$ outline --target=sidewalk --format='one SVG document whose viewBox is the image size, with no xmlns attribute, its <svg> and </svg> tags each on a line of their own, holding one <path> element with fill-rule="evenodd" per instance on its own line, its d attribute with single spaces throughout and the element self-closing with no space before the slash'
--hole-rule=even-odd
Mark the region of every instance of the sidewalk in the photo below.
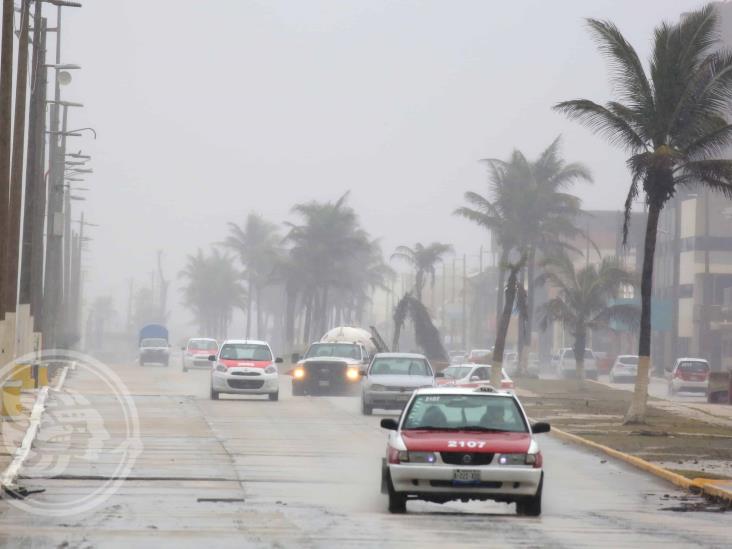
<svg viewBox="0 0 732 549">
<path fill-rule="evenodd" d="M 12 420 L 4 419 L 0 419 L 0 472 L 4 471 L 12 461 L 16 451 L 20 446 L 22 440 L 29 426 L 29 417 L 38 392 L 38 389 L 21 393 L 21 401 L 22 409 L 20 415 Z"/>
</svg>

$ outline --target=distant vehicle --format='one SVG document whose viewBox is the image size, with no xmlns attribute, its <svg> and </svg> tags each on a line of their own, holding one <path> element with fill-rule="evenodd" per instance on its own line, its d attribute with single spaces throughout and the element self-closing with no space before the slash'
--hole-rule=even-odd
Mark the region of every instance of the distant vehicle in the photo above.
<svg viewBox="0 0 732 549">
<path fill-rule="evenodd" d="M 455 500 L 491 500 L 508 503 L 515 502 L 518 515 L 539 516 L 542 510 L 543 474 L 543 458 L 534 435 L 550 431 L 550 425 L 546 423 L 531 424 L 516 396 L 484 387 L 473 389 L 444 387 L 417 389 L 399 419 L 385 418 L 381 420 L 381 427 L 390 431 L 382 467 L 381 491 L 388 495 L 388 508 L 391 513 L 405 513 L 407 501 L 418 499 L 440 503 Z"/>
<path fill-rule="evenodd" d="M 451 365 L 458 364 L 462 364 L 466 362 L 467 360 L 467 355 L 463 354 L 455 354 L 450 357 L 449 364 Z"/>
<path fill-rule="evenodd" d="M 668 380 L 668 391 L 669 395 L 673 395 L 681 391 L 697 391 L 706 392 L 708 387 L 710 370 L 709 364 L 707 360 L 698 358 L 678 358 L 671 369 L 666 371 L 666 375 Z"/>
<path fill-rule="evenodd" d="M 571 378 L 576 377 L 576 367 L 575 354 L 573 348 L 564 348 L 559 350 L 559 356 L 556 365 L 556 372 L 559 378 Z M 584 373 L 586 378 L 595 380 L 598 378 L 597 361 L 591 349 L 586 348 L 584 358 Z"/>
<path fill-rule="evenodd" d="M 362 372 L 366 370 L 369 362 L 369 351 L 359 342 L 345 342 L 319 342 L 311 344 L 303 357 L 294 354 L 291 360 L 297 364 L 291 373 L 292 377 L 292 392 L 293 396 L 325 394 L 352 394 L 360 384 Z"/>
<path fill-rule="evenodd" d="M 347 342 L 360 344 L 366 351 L 369 357 L 380 351 L 377 342 L 371 332 L 364 329 L 355 327 L 341 326 L 330 330 L 321 338 L 320 342 L 327 343 L 338 343 Z"/>
<path fill-rule="evenodd" d="M 492 349 L 472 349 L 468 354 L 466 358 L 466 362 L 478 364 L 488 364 L 491 362 L 493 353 Z"/>
<path fill-rule="evenodd" d="M 420 354 L 404 353 L 380 353 L 375 355 L 365 375 L 362 390 L 362 414 L 371 415 L 374 408 L 385 409 L 402 409 L 415 389 L 425 387 L 431 387 L 435 385 L 434 371 L 426 357 Z"/>
<path fill-rule="evenodd" d="M 211 363 L 209 360 L 209 355 L 218 353 L 218 344 L 216 340 L 211 338 L 190 338 L 187 343 L 182 349 L 183 353 L 182 358 L 182 368 L 183 372 L 187 372 L 190 368 L 200 368 L 211 369 Z"/>
<path fill-rule="evenodd" d="M 158 324 L 147 324 L 140 330 L 138 340 L 138 361 L 141 366 L 151 363 L 159 363 L 168 366 L 170 354 L 169 333 L 165 326 Z"/>
<path fill-rule="evenodd" d="M 618 355 L 609 371 L 609 376 L 610 382 L 615 383 L 624 381 L 627 382 L 634 382 L 637 376 L 637 370 L 639 358 L 638 355 Z"/>
<path fill-rule="evenodd" d="M 221 394 L 267 395 L 271 401 L 277 401 L 279 394 L 279 381 L 277 364 L 282 363 L 282 358 L 274 358 L 271 349 L 267 342 L 252 340 L 227 340 L 222 343 L 218 353 L 214 353 L 209 356 L 209 360 L 214 363 L 211 373 L 211 387 L 210 396 L 212 400 L 218 400 Z"/>
<path fill-rule="evenodd" d="M 476 387 L 490 385 L 490 372 L 491 366 L 486 365 L 466 364 L 460 365 L 452 365 L 442 371 L 442 376 L 437 379 L 437 386 Z M 502 373 L 501 386 L 496 389 L 512 392 L 515 388 L 514 383 L 508 375 L 505 369 L 502 369 Z"/>
</svg>

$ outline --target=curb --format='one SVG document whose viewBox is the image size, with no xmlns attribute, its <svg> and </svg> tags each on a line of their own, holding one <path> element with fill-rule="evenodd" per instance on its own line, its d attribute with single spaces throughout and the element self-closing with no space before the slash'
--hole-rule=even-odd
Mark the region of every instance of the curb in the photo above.
<svg viewBox="0 0 732 549">
<path fill-rule="evenodd" d="M 732 492 L 713 485 L 711 479 L 699 478 L 692 480 L 640 458 L 592 441 L 583 437 L 566 432 L 553 427 L 550 432 L 558 438 L 600 451 L 610 456 L 632 465 L 644 471 L 669 482 L 682 489 L 701 493 L 710 497 L 722 500 L 732 505 Z"/>
<path fill-rule="evenodd" d="M 45 405 L 49 392 L 49 386 L 44 386 L 39 391 L 33 406 L 29 419 L 29 425 L 21 443 L 20 447 L 16 449 L 13 459 L 6 469 L 0 475 L 0 495 L 6 492 L 13 493 L 16 488 L 15 481 L 24 463 L 30 452 L 33 443 L 39 431 L 43 413 L 45 409 Z M 59 381 L 53 389 L 55 391 L 60 390 L 63 383 L 65 381 L 69 366 L 65 366 L 60 376 Z"/>
</svg>

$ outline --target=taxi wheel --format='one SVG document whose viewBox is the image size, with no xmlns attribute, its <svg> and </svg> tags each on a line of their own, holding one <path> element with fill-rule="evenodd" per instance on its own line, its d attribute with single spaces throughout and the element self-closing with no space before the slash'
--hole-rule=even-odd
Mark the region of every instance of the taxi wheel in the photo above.
<svg viewBox="0 0 732 549">
<path fill-rule="evenodd" d="M 214 390 L 213 387 L 212 387 L 210 391 L 210 396 L 211 400 L 219 400 L 219 392 Z"/>
<path fill-rule="evenodd" d="M 406 504 L 407 498 L 406 494 L 395 491 L 391 482 L 390 475 L 387 478 L 388 502 L 388 511 L 393 514 L 399 514 L 406 513 Z"/>
<path fill-rule="evenodd" d="M 536 495 L 517 502 L 516 505 L 517 515 L 533 516 L 535 517 L 541 515 L 543 484 L 543 475 L 542 475 Z"/>
<path fill-rule="evenodd" d="M 274 392 L 276 393 L 269 393 L 269 395 L 268 396 L 270 401 L 278 401 L 279 396 L 279 392 Z"/>
</svg>

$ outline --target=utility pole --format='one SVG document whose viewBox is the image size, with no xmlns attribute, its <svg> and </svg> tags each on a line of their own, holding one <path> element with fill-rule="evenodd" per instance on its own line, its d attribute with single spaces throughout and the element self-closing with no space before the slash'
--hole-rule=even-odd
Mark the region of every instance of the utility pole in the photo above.
<svg viewBox="0 0 732 549">
<path fill-rule="evenodd" d="M 462 316 L 462 339 L 461 346 L 467 350 L 467 328 L 468 324 L 467 311 L 467 293 L 468 289 L 467 282 L 467 267 L 466 256 L 464 253 L 463 258 L 463 283 Z"/>
<path fill-rule="evenodd" d="M 39 275 L 33 270 L 33 244 L 43 246 L 43 241 L 38 242 L 36 235 L 42 232 L 43 217 L 38 221 L 37 203 L 42 199 L 45 203 L 45 196 L 41 197 L 42 191 L 44 158 L 45 128 L 44 120 L 45 116 L 44 92 L 45 84 L 45 21 L 41 16 L 42 1 L 36 0 L 33 21 L 33 46 L 31 84 L 31 97 L 29 111 L 29 129 L 26 171 L 26 185 L 24 206 L 20 285 L 19 290 L 19 304 L 30 304 L 30 312 L 36 326 L 40 311 L 36 310 L 39 305 L 38 299 L 33 299 L 34 278 Z"/>
<path fill-rule="evenodd" d="M 47 181 L 44 173 L 46 156 L 45 151 L 45 131 L 46 125 L 45 108 L 47 92 L 47 69 L 44 65 L 46 60 L 47 20 L 42 18 L 39 27 L 33 27 L 40 30 L 34 32 L 34 47 L 38 39 L 39 56 L 36 66 L 38 76 L 34 80 L 36 96 L 33 100 L 36 104 L 35 123 L 35 167 L 33 173 L 33 180 L 28 180 L 35 189 L 30 213 L 27 208 L 25 214 L 29 219 L 31 234 L 24 233 L 24 244 L 23 255 L 24 267 L 21 273 L 27 273 L 27 276 L 21 275 L 21 296 L 23 292 L 23 280 L 27 285 L 26 290 L 30 297 L 31 310 L 34 320 L 34 332 L 41 332 L 43 324 L 43 287 L 44 265 L 44 230 L 47 195 Z M 26 265 L 26 257 L 30 263 Z"/>
<path fill-rule="evenodd" d="M 11 135 L 12 127 L 12 104 L 14 17 L 14 0 L 3 0 L 2 38 L 0 56 L 0 261 L 5 261 L 8 243 L 8 230 L 9 224 L 7 215 L 10 189 Z M 0 265 L 0 321 L 5 315 L 4 289 L 5 283 L 5 270 L 4 265 Z"/>
<path fill-rule="evenodd" d="M 15 106 L 13 133 L 10 199 L 8 214 L 8 229 L 7 234 L 8 242 L 4 267 L 5 273 L 4 299 L 6 312 L 15 313 L 17 306 L 18 277 L 20 242 L 21 209 L 23 194 L 23 171 L 25 144 L 25 125 L 27 94 L 28 47 L 29 37 L 29 0 L 22 0 L 21 7 L 17 76 L 16 81 Z"/>
</svg>

